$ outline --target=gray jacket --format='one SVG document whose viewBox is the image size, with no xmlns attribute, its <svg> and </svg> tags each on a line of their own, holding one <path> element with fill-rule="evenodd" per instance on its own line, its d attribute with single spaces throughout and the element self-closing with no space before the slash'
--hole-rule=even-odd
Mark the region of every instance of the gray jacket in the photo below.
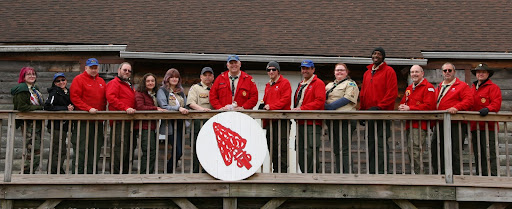
<svg viewBox="0 0 512 209">
<path fill-rule="evenodd" d="M 178 111 L 180 106 L 179 104 L 173 105 L 169 105 L 169 101 L 168 99 L 171 94 L 165 87 L 160 87 L 160 88 L 157 92 L 157 100 L 159 107 L 160 107 L 167 110 Z M 167 127 L 169 136 L 170 135 L 172 135 L 174 127 L 173 128 L 174 120 L 166 120 L 162 121 L 160 126 L 159 131 L 160 134 L 165 135 L 166 133 L 166 123 L 168 123 Z M 183 92 L 178 93 L 184 100 L 184 106 L 186 103 L 186 98 Z"/>
</svg>

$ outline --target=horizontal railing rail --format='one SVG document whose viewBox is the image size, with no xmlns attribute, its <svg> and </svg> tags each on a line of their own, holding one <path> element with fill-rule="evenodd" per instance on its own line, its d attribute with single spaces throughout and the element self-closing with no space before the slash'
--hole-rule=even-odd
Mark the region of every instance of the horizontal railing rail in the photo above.
<svg viewBox="0 0 512 209">
<path fill-rule="evenodd" d="M 351 112 L 329 111 L 268 111 L 244 110 L 238 111 L 257 119 L 270 120 L 266 128 L 269 153 L 268 160 L 261 169 L 262 173 L 380 174 L 445 175 L 447 183 L 453 183 L 453 175 L 510 177 L 509 124 L 512 120 L 512 113 L 491 113 L 483 118 L 476 112 L 461 112 L 452 115 L 444 111 L 355 111 Z M 7 122 L 0 135 L 0 149 L 4 150 L 0 158 L 4 163 L 4 182 L 10 182 L 12 174 L 63 174 L 67 175 L 94 174 L 161 174 L 204 173 L 195 157 L 195 142 L 199 128 L 210 118 L 224 111 L 211 111 L 205 112 L 191 111 L 186 115 L 175 112 L 141 111 L 131 114 L 120 111 L 101 111 L 95 114 L 77 111 L 52 112 L 48 111 L 19 112 L 15 111 L 0 111 L 0 119 Z M 158 131 L 160 126 L 168 127 L 163 133 Z M 321 125 L 312 125 L 316 121 L 321 121 Z M 476 124 L 476 130 L 470 125 Z"/>
</svg>

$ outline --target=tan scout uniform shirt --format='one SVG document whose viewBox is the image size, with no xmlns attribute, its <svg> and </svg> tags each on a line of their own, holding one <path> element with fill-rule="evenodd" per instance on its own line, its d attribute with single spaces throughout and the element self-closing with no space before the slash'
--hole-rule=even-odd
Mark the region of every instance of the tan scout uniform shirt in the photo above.
<svg viewBox="0 0 512 209">
<path fill-rule="evenodd" d="M 346 80 L 339 84 L 328 94 L 328 99 L 327 97 L 326 103 L 329 104 L 343 97 L 351 101 L 350 103 L 335 110 L 342 111 L 353 111 L 357 110 L 355 108 L 357 104 L 358 94 L 359 96 L 359 90 L 356 83 L 351 79 L 346 79 Z M 334 86 L 334 82 L 332 82 L 326 85 L 326 92 L 330 90 Z"/>
<path fill-rule="evenodd" d="M 185 105 L 189 106 L 191 104 L 196 104 L 204 108 L 206 108 L 213 109 L 213 108 L 210 103 L 209 98 L 209 93 L 210 91 L 207 85 L 206 85 L 201 82 L 202 83 L 196 84 L 194 84 L 190 89 L 188 93 L 187 104 Z"/>
</svg>

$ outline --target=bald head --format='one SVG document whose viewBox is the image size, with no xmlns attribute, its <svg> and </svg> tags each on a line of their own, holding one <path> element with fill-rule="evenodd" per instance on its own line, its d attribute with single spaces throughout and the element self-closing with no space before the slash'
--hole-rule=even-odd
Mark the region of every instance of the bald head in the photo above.
<svg viewBox="0 0 512 209">
<path fill-rule="evenodd" d="M 413 65 L 410 70 L 410 75 L 412 80 L 414 84 L 417 84 L 423 80 L 424 76 L 424 71 L 422 67 L 418 65 Z"/>
</svg>

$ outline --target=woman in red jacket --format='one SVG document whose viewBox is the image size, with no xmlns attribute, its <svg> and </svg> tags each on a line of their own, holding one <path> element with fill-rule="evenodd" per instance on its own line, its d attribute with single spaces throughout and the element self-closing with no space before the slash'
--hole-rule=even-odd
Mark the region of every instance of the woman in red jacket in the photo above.
<svg viewBox="0 0 512 209">
<path fill-rule="evenodd" d="M 141 165 L 140 169 L 140 173 L 154 173 L 155 162 L 157 150 L 156 149 L 156 131 L 157 121 L 155 120 L 141 122 L 143 124 L 136 123 L 134 128 L 139 129 L 142 125 L 142 130 L 139 130 L 140 143 Z M 137 89 L 135 93 L 135 110 L 151 110 L 166 111 L 165 109 L 158 107 L 156 96 L 156 76 L 150 73 L 146 73 L 143 77 L 138 85 Z"/>
</svg>

